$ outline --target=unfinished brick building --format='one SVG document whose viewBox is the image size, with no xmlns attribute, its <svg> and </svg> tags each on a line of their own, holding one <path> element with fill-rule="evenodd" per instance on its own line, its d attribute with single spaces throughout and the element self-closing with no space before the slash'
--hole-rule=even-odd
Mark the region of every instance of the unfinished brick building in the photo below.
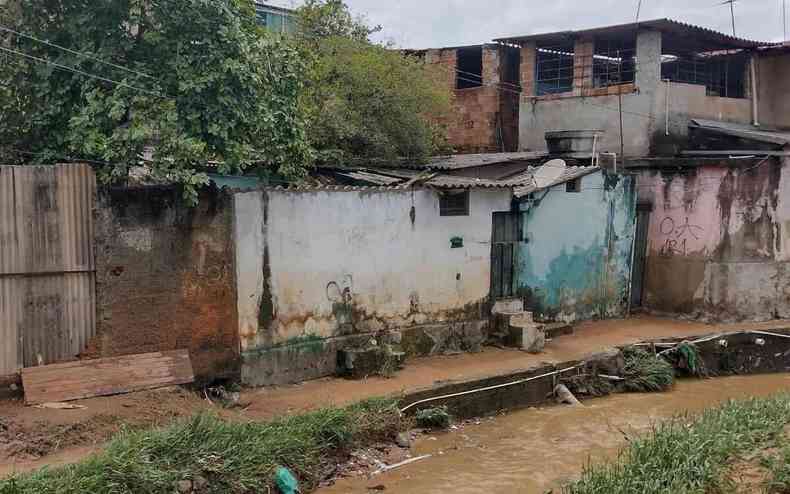
<svg viewBox="0 0 790 494">
<path fill-rule="evenodd" d="M 519 93 L 519 49 L 497 44 L 478 45 L 414 51 L 409 53 L 424 58 L 427 63 L 440 65 L 445 75 L 447 87 L 452 89 L 455 96 L 453 117 L 446 121 L 449 143 L 457 153 L 473 153 L 514 151 L 518 149 Z"/>
</svg>

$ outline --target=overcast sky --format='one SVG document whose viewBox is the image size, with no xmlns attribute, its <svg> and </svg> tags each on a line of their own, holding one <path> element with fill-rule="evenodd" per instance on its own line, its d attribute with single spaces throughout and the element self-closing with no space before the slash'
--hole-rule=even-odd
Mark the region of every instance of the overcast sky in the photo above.
<svg viewBox="0 0 790 494">
<path fill-rule="evenodd" d="M 638 0 L 345 0 L 355 13 L 366 16 L 371 23 L 381 25 L 384 29 L 378 39 L 394 43 L 401 48 L 421 48 L 478 44 L 499 37 L 578 29 L 631 22 L 635 19 Z M 733 32 L 729 5 L 717 5 L 723 0 L 644 0 L 640 17 L 644 20 L 667 17 L 729 33 Z M 782 14 L 782 0 L 736 0 L 735 8 L 737 36 L 764 41 L 781 41 L 783 37 Z M 298 0 L 275 0 L 271 2 L 286 6 L 298 6 Z"/>
</svg>

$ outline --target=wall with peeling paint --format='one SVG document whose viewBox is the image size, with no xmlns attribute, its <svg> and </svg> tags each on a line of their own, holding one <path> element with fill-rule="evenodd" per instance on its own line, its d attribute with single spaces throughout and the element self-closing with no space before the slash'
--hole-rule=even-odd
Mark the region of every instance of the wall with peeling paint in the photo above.
<svg viewBox="0 0 790 494">
<path fill-rule="evenodd" d="M 435 191 L 259 191 L 235 194 L 235 232 L 239 326 L 246 371 L 242 375 L 248 383 L 259 384 L 297 380 L 332 373 L 335 362 L 329 357 L 346 338 L 437 324 L 480 320 L 489 294 L 492 212 L 510 210 L 511 191 L 503 189 L 470 191 L 470 216 L 442 217 L 439 213 L 439 194 Z M 463 248 L 451 248 L 452 237 L 463 238 Z M 310 347 L 301 352 L 306 338 L 310 340 Z"/>
<path fill-rule="evenodd" d="M 636 194 L 633 177 L 620 177 L 599 172 L 582 177 L 581 192 L 567 192 L 564 184 L 533 194 L 536 204 L 528 200 L 522 201 L 523 220 L 525 240 L 518 249 L 516 275 L 519 292 L 525 298 L 527 307 L 541 320 L 570 322 L 588 319 L 624 316 L 627 311 L 635 221 Z"/>
<path fill-rule="evenodd" d="M 645 172 L 640 178 L 640 189 L 644 198 L 652 201 L 655 207 L 650 219 L 645 295 L 646 306 L 657 311 L 684 314 L 703 319 L 728 321 L 765 320 L 790 317 L 790 163 L 773 159 L 756 166 L 707 166 L 676 173 Z"/>
</svg>

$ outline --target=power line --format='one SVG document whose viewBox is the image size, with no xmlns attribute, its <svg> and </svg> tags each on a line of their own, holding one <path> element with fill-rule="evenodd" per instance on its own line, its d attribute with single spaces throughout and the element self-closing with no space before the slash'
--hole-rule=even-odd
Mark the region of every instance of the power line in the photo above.
<svg viewBox="0 0 790 494">
<path fill-rule="evenodd" d="M 53 66 L 59 69 L 74 73 L 120 86 L 158 97 L 163 98 L 167 98 L 167 96 L 151 91 L 133 86 L 126 83 L 117 81 L 101 76 L 86 72 L 76 68 L 56 63 L 49 60 L 31 55 L 23 52 L 0 46 L 0 50 L 38 62 Z"/>
<path fill-rule="evenodd" d="M 26 38 L 53 48 L 59 49 L 71 54 L 125 71 L 132 74 L 138 75 L 153 80 L 158 80 L 149 74 L 141 72 L 110 62 L 108 62 L 93 56 L 44 40 L 38 38 L 12 29 L 5 26 L 0 25 L 0 31 L 4 31 L 16 35 L 16 36 Z"/>
<path fill-rule="evenodd" d="M 639 0 L 636 13 L 635 23 L 638 24 L 639 22 L 641 12 L 642 4 L 642 0 Z"/>
<path fill-rule="evenodd" d="M 783 28 L 783 32 L 784 36 L 783 39 L 786 43 L 788 41 L 787 32 L 787 0 L 782 0 L 782 10 Z"/>
</svg>

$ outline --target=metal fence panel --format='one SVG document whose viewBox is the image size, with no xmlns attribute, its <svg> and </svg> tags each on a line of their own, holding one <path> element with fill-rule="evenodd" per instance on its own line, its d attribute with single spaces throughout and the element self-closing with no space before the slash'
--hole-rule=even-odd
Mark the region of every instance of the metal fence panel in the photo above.
<svg viewBox="0 0 790 494">
<path fill-rule="evenodd" d="M 95 175 L 88 165 L 57 165 L 50 166 L 0 167 L 0 335 L 4 347 L 0 354 L 0 376 L 16 372 L 20 367 L 45 364 L 72 358 L 82 351 L 90 338 L 95 334 L 95 267 L 93 251 L 93 210 L 95 199 Z"/>
</svg>

